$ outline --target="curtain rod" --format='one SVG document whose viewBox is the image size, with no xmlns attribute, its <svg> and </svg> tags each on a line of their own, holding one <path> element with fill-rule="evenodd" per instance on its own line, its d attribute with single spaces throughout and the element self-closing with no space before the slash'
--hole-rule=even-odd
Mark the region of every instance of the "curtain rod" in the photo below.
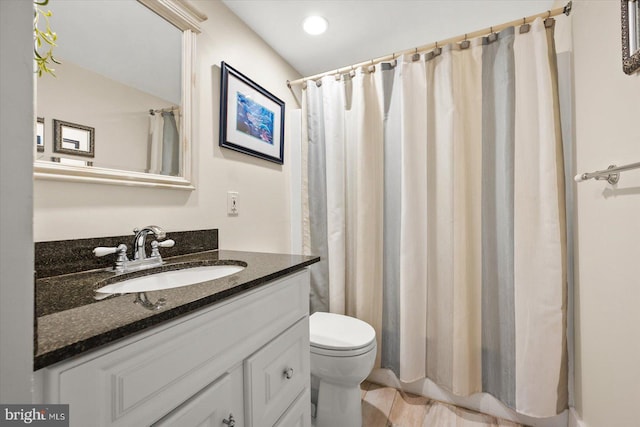
<svg viewBox="0 0 640 427">
<path fill-rule="evenodd" d="M 368 65 L 373 65 L 381 62 L 392 61 L 405 54 L 417 53 L 427 51 L 453 43 L 455 43 L 493 33 L 501 31 L 512 26 L 523 25 L 533 21 L 537 18 L 548 18 L 562 14 L 569 15 L 572 8 L 572 1 L 569 1 L 565 6 L 550 10 L 523 18 L 469 33 L 413 48 L 348 66 L 291 81 L 287 80 L 287 86 L 291 89 L 292 85 L 298 85 L 310 80 L 316 80 L 325 76 L 341 74 L 357 68 Z"/>
<path fill-rule="evenodd" d="M 179 107 L 177 106 L 173 106 L 171 107 L 160 109 L 149 109 L 149 114 L 151 115 L 155 115 L 155 113 L 171 112 L 174 111 L 179 110 Z"/>
</svg>

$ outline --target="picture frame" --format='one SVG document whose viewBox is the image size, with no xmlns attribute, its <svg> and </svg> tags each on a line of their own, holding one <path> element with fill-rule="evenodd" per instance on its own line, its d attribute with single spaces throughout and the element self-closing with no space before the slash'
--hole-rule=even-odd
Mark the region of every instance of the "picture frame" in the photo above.
<svg viewBox="0 0 640 427">
<path fill-rule="evenodd" d="M 221 93 L 219 146 L 249 155 L 280 164 L 284 164 L 284 135 L 285 103 L 256 83 L 223 61 L 221 65 Z"/>
<path fill-rule="evenodd" d="M 36 138 L 35 142 L 37 150 L 37 152 L 44 152 L 45 148 L 45 121 L 43 117 L 37 117 L 36 128 Z"/>
<path fill-rule="evenodd" d="M 621 8 L 622 60 L 624 73 L 630 75 L 640 70 L 640 0 L 621 0 Z"/>
<path fill-rule="evenodd" d="M 88 157 L 95 157 L 95 129 L 92 127 L 55 119 L 53 120 L 54 142 L 53 152 Z"/>
</svg>

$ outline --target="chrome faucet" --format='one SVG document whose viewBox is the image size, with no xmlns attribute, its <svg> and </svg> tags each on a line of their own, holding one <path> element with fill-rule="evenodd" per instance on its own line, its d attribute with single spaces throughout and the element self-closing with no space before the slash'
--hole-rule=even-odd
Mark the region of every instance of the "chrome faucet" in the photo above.
<svg viewBox="0 0 640 427">
<path fill-rule="evenodd" d="M 140 229 L 134 229 L 135 236 L 134 241 L 132 259 L 130 260 L 126 257 L 127 245 L 121 244 L 116 247 L 96 247 L 93 252 L 95 256 L 101 257 L 110 254 L 117 253 L 117 259 L 113 271 L 119 274 L 134 271 L 156 267 L 162 265 L 163 261 L 158 248 L 174 247 L 175 242 L 169 239 L 159 242 L 155 240 L 151 242 L 152 253 L 148 258 L 145 250 L 147 235 L 152 234 L 159 240 L 165 239 L 166 235 L 165 231 L 160 227 L 154 225 L 150 225 Z"/>
<path fill-rule="evenodd" d="M 156 239 L 162 240 L 166 237 L 166 233 L 161 227 L 153 225 L 149 225 L 140 229 L 134 229 L 135 236 L 134 240 L 133 249 L 133 260 L 143 260 L 147 258 L 145 248 L 147 235 L 151 233 L 155 235 Z"/>
</svg>

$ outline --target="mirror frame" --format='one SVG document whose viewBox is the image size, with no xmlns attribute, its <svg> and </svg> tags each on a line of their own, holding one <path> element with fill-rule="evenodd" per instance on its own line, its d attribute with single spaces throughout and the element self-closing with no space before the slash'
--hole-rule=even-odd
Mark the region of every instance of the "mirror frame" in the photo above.
<svg viewBox="0 0 640 427">
<path fill-rule="evenodd" d="M 181 170 L 183 175 L 179 177 L 98 167 L 86 167 L 74 166 L 37 160 L 34 161 L 34 178 L 50 180 L 135 186 L 167 188 L 195 190 L 192 180 L 193 93 L 195 80 L 194 76 L 196 59 L 195 54 L 196 35 L 201 32 L 200 23 L 206 20 L 207 16 L 200 12 L 185 0 L 136 0 L 140 3 L 156 13 L 182 31 L 182 92 L 181 101 L 182 117 L 180 121 L 180 145 L 182 149 Z"/>
<path fill-rule="evenodd" d="M 635 52 L 630 52 L 630 41 L 632 37 L 638 38 L 638 34 L 635 34 L 636 28 L 632 28 L 629 24 L 630 11 L 629 8 L 631 3 L 635 3 L 636 7 L 640 7 L 640 0 L 628 1 L 630 0 L 621 0 L 621 19 L 622 41 L 622 51 L 623 71 L 629 75 L 639 70 L 640 68 L 640 45 Z"/>
</svg>

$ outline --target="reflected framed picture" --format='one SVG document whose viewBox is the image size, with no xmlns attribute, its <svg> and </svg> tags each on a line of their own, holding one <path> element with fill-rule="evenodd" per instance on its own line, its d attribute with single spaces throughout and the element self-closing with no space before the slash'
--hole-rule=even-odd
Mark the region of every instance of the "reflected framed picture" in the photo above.
<svg viewBox="0 0 640 427">
<path fill-rule="evenodd" d="M 54 119 L 53 122 L 54 142 L 53 152 L 89 157 L 94 157 L 95 153 L 95 129 L 91 127 Z"/>
<path fill-rule="evenodd" d="M 40 152 L 44 152 L 45 136 L 44 122 L 44 118 L 40 117 L 37 117 L 36 128 L 36 143 L 37 151 Z"/>
<path fill-rule="evenodd" d="M 285 103 L 250 79 L 222 61 L 221 68 L 220 145 L 224 147 L 280 164 L 284 164 L 284 129 Z"/>
<path fill-rule="evenodd" d="M 622 40 L 622 49 L 623 71 L 630 75 L 640 70 L 640 0 L 621 0 L 621 18 Z"/>
</svg>

